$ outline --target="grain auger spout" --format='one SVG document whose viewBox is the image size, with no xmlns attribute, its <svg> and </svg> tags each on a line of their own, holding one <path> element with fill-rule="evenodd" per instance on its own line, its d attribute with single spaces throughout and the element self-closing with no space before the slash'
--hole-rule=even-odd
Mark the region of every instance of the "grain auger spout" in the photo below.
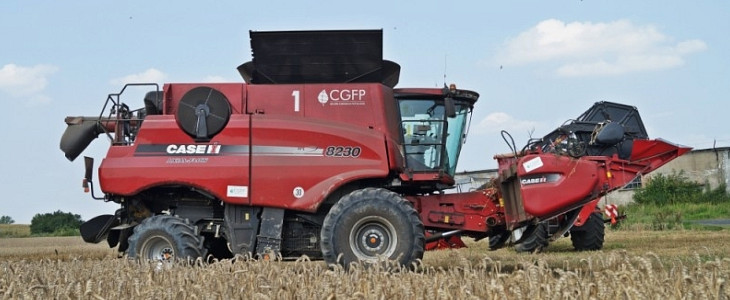
<svg viewBox="0 0 730 300">
<path fill-rule="evenodd" d="M 65 118 L 66 128 L 60 142 L 60 148 L 68 160 L 73 161 L 85 150 L 92 141 L 102 134 L 106 134 L 113 145 L 129 145 L 133 143 L 143 120 L 147 115 L 162 114 L 162 94 L 157 84 L 147 83 L 134 83 L 125 85 L 119 93 L 109 94 L 99 116 L 69 116 Z M 156 88 L 156 90 L 148 92 L 143 99 L 144 107 L 137 109 L 131 109 L 119 99 L 128 87 L 147 86 Z"/>
</svg>

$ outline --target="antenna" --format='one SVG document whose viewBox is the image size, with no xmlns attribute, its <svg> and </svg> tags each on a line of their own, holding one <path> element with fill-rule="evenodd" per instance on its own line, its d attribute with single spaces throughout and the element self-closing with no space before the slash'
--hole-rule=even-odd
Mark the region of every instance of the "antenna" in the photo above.
<svg viewBox="0 0 730 300">
<path fill-rule="evenodd" d="M 444 86 L 447 86 L 446 80 L 447 76 L 447 54 L 444 54 L 444 72 L 443 76 L 444 82 Z"/>
</svg>

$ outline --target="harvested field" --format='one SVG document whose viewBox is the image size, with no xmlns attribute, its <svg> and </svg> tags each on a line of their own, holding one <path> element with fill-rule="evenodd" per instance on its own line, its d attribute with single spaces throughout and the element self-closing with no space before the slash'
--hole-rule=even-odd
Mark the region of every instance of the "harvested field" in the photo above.
<svg viewBox="0 0 730 300">
<path fill-rule="evenodd" d="M 114 299 L 122 298 L 187 299 L 473 299 L 604 299 L 617 297 L 630 299 L 729 298 L 730 294 L 727 283 L 730 278 L 730 231 L 673 231 L 667 232 L 609 231 L 604 252 L 576 252 L 570 249 L 570 239 L 562 239 L 540 254 L 518 254 L 508 248 L 490 252 L 485 250 L 485 242 L 471 243 L 468 249 L 428 252 L 420 269 L 415 272 L 394 272 L 376 268 L 365 269 L 359 268 L 346 272 L 340 269 L 330 270 L 321 262 L 311 262 L 304 258 L 294 262 L 231 260 L 205 265 L 192 266 L 179 264 L 138 263 L 116 258 L 115 253 L 104 245 L 86 245 L 78 238 L 0 239 L 0 298 Z"/>
</svg>

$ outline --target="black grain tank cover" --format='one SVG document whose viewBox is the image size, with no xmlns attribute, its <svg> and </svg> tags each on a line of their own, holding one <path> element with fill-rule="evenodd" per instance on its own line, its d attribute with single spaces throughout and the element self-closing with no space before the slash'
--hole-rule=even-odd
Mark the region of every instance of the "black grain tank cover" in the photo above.
<svg viewBox="0 0 730 300">
<path fill-rule="evenodd" d="M 604 101 L 596 103 L 588 110 L 578 117 L 577 122 L 584 122 L 593 124 L 609 120 L 613 122 L 617 122 L 623 126 L 628 133 L 629 133 L 636 138 L 648 139 L 648 135 L 638 111 L 635 107 L 627 105 Z"/>
<path fill-rule="evenodd" d="M 636 107 L 612 102 L 601 101 L 596 103 L 576 119 L 564 124 L 542 138 L 538 144 L 545 150 L 550 149 L 547 145 L 553 145 L 555 141 L 559 141 L 561 136 L 572 135 L 567 141 L 567 145 L 555 145 L 556 151 L 560 153 L 565 152 L 570 155 L 576 157 L 587 155 L 596 155 L 609 156 L 616 154 L 623 159 L 629 159 L 634 139 L 648 139 L 648 134 Z M 603 139 L 602 135 L 616 135 L 620 136 Z M 620 124 L 620 126 L 607 126 L 608 122 Z"/>
<path fill-rule="evenodd" d="M 398 81 L 400 66 L 396 63 L 382 59 L 382 30 L 331 30 L 329 31 L 250 31 L 252 61 L 243 64 L 238 67 L 239 72 L 247 83 L 258 84 L 328 83 L 381 83 L 390 87 L 395 86 Z"/>
</svg>

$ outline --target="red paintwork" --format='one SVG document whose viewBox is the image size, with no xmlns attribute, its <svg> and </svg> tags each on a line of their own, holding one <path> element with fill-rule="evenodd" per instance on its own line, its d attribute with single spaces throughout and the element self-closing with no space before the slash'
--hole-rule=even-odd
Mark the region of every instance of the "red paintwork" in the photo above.
<svg viewBox="0 0 730 300">
<path fill-rule="evenodd" d="M 465 248 L 467 247 L 459 235 L 455 235 L 445 238 L 441 238 L 435 241 L 426 243 L 425 248 L 426 251 L 453 249 Z M 425 234 L 426 238 L 428 238 L 432 235 L 427 231 Z"/>
<path fill-rule="evenodd" d="M 453 230 L 458 229 L 476 232 L 485 232 L 492 226 L 502 224 L 503 220 L 499 203 L 496 197 L 495 190 L 489 189 L 465 193 L 453 194 L 441 194 L 422 196 L 407 196 L 406 198 L 413 203 L 416 208 L 420 213 L 422 221 L 425 227 L 430 228 L 437 228 L 445 230 Z M 487 219 L 494 221 L 491 225 L 487 225 Z"/>
<path fill-rule="evenodd" d="M 522 154 L 518 156 L 511 154 L 497 155 L 500 177 L 494 180 L 492 187 L 479 191 L 457 194 L 418 196 L 407 197 L 419 211 L 426 228 L 446 230 L 460 229 L 469 232 L 484 233 L 496 226 L 506 225 L 510 230 L 524 225 L 533 218 L 548 219 L 559 215 L 578 207 L 582 207 L 575 225 L 580 227 L 594 211 L 600 197 L 627 184 L 638 175 L 650 172 L 690 150 L 690 148 L 671 144 L 660 140 L 634 140 L 634 149 L 630 160 L 622 160 L 617 157 L 593 156 L 574 158 L 547 153 Z M 516 187 L 520 192 L 511 199 L 502 189 L 502 183 Z M 552 175 L 551 180 L 536 183 L 522 182 L 522 179 L 539 178 L 544 175 Z M 486 225 L 487 217 L 493 217 L 497 222 L 491 226 Z M 538 157 L 542 166 L 535 167 L 534 162 Z"/>
<path fill-rule="evenodd" d="M 389 169 L 385 142 L 382 134 L 372 130 L 364 130 L 332 122 L 323 122 L 275 116 L 253 115 L 253 127 L 252 144 L 258 146 L 263 145 L 268 146 L 300 147 L 304 146 L 321 150 L 333 145 L 360 147 L 363 153 L 357 158 L 327 157 L 322 155 L 309 157 L 289 155 L 272 155 L 263 151 L 253 151 L 251 173 L 251 205 L 264 206 L 273 206 L 306 211 L 315 211 L 324 198 L 341 185 L 358 179 L 387 177 Z M 291 194 L 296 187 L 302 187 L 305 191 L 304 197 L 298 199 Z"/>
<path fill-rule="evenodd" d="M 615 156 L 611 157 L 601 156 L 585 156 L 577 159 L 548 153 L 527 155 L 511 162 L 513 168 L 517 165 L 517 184 L 520 184 L 521 200 L 527 213 L 540 218 L 549 218 L 565 212 L 575 207 L 580 206 L 628 183 L 638 175 L 648 173 L 690 150 L 691 148 L 671 144 L 661 140 L 634 140 L 634 146 L 630 160 L 622 160 Z M 519 180 L 528 176 L 532 177 L 545 174 L 559 174 L 559 179 L 554 182 L 531 184 L 522 184 Z M 538 157 L 542 160 L 542 166 L 530 171 L 525 169 L 526 163 Z"/>
<path fill-rule="evenodd" d="M 397 148 L 399 121 L 397 109 L 390 89 L 379 84 L 254 85 L 232 84 L 169 84 L 164 87 L 164 115 L 148 116 L 143 122 L 135 143 L 129 146 L 111 146 L 99 169 L 101 188 L 105 193 L 130 196 L 152 187 L 178 184 L 196 187 L 230 203 L 270 206 L 310 212 L 315 211 L 329 193 L 346 183 L 365 178 L 386 178 L 390 172 L 401 170 L 403 161 Z M 233 113 L 227 126 L 209 142 L 197 143 L 189 136 L 180 130 L 174 115 L 180 99 L 188 90 L 203 85 L 210 86 L 222 92 L 230 102 Z M 201 156 L 171 156 L 164 152 L 168 145 L 220 145 L 224 148 L 234 146 L 237 151 Z M 323 155 L 328 146 L 359 147 L 358 157 L 332 157 Z M 247 197 L 228 195 L 228 186 L 240 186 L 249 188 Z M 200 163 L 170 163 L 175 158 L 201 158 Z M 324 90 L 331 96 L 327 103 L 319 103 L 318 96 Z M 158 152 L 139 152 L 151 145 L 158 145 Z M 294 91 L 299 91 L 299 105 L 295 111 Z M 305 192 L 299 198 L 293 194 L 298 187 Z M 345 101 L 346 93 L 358 95 Z"/>
<path fill-rule="evenodd" d="M 402 173 L 399 175 L 400 179 L 406 182 L 414 181 L 419 182 L 429 182 L 440 183 L 449 186 L 455 185 L 455 180 L 447 174 L 436 172 L 426 172 L 424 173 L 417 173 L 413 174 L 409 173 Z"/>
<path fill-rule="evenodd" d="M 249 176 L 248 169 L 250 161 L 248 156 L 206 156 L 207 162 L 204 167 L 194 164 L 167 163 L 170 158 L 180 158 L 176 156 L 168 156 L 162 153 L 152 156 L 135 156 L 135 152 L 140 145 L 161 145 L 166 146 L 170 144 L 195 144 L 189 136 L 179 129 L 174 116 L 168 115 L 149 116 L 145 119 L 134 145 L 128 146 L 111 146 L 99 169 L 99 173 L 101 189 L 106 193 L 121 195 L 134 195 L 146 189 L 157 186 L 178 184 L 192 186 L 208 192 L 228 202 L 241 204 L 249 202 L 244 199 L 226 197 L 226 191 L 227 185 L 236 185 L 249 186 Z M 239 145 L 249 145 L 249 117 L 245 115 L 233 115 L 227 126 L 210 144 Z"/>
<path fill-rule="evenodd" d="M 533 216 L 544 217 L 561 212 L 585 202 L 588 198 L 593 200 L 600 190 L 598 173 L 599 169 L 598 165 L 590 161 L 549 154 L 527 155 L 517 160 L 518 168 L 517 173 L 518 179 L 530 176 L 549 175 L 556 174 L 560 177 L 554 182 L 534 184 L 521 184 L 521 189 L 525 211 Z M 543 166 L 531 171 L 525 170 L 525 165 L 531 161 L 538 159 L 542 161 Z"/>
<path fill-rule="evenodd" d="M 584 205 L 579 212 L 578 216 L 572 225 L 578 227 L 583 226 L 590 216 L 594 213 L 594 212 L 601 211 L 596 209 L 597 206 L 599 202 L 600 198 L 595 198 L 597 199 L 592 200 Z"/>
</svg>

